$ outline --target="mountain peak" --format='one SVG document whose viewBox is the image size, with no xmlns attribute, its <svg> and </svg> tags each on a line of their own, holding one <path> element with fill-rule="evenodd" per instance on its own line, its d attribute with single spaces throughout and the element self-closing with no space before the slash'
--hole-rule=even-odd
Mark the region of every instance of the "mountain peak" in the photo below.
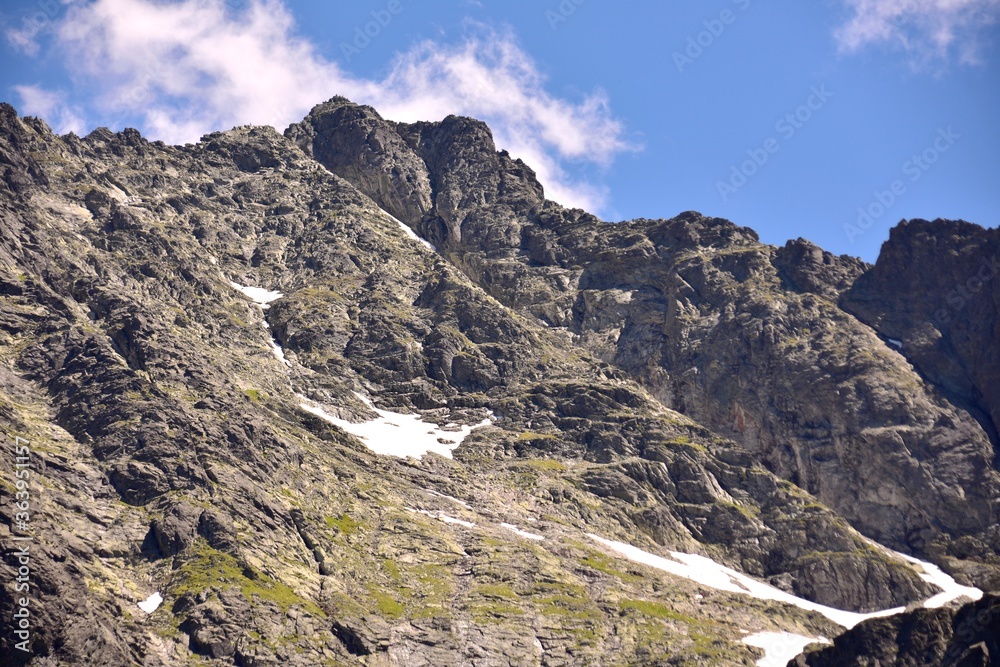
<svg viewBox="0 0 1000 667">
<path fill-rule="evenodd" d="M 283 132 L 250 125 L 205 135 L 198 144 L 175 147 L 144 140 L 135 130 L 58 137 L 0 107 L 0 422 L 10 438 L 30 443 L 31 522 L 19 520 L 15 501 L 0 503 L 0 531 L 32 534 L 30 604 L 35 662 L 166 665 L 461 664 L 465 663 L 598 665 L 611 654 L 630 664 L 753 664 L 771 633 L 840 638 L 836 647 L 907 642 L 906 627 L 944 626 L 983 608 L 967 601 L 1000 586 L 1000 474 L 995 466 L 997 283 L 979 270 L 996 257 L 996 235 L 963 223 L 912 221 L 895 231 L 877 265 L 832 255 L 802 238 L 775 249 L 746 227 L 699 213 L 615 223 L 546 200 L 532 168 L 497 148 L 486 124 L 456 115 L 437 122 L 397 123 L 343 98 L 333 98 Z M 0 613 L 12 618 L 22 605 L 10 586 L 0 587 Z M 933 651 L 980 655 L 954 637 L 935 643 Z M 17 638 L 0 633 L 0 665 L 10 664 Z M 11 582 L 18 576 L 8 558 L 0 568 Z M 930 613 L 905 607 L 951 605 Z"/>
</svg>

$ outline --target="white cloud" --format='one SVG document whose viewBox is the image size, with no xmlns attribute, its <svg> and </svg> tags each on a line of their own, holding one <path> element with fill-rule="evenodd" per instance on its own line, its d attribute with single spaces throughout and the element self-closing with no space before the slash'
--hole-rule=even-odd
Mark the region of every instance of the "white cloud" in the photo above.
<svg viewBox="0 0 1000 667">
<path fill-rule="evenodd" d="M 292 36 L 292 18 L 280 3 L 266 0 L 251 4 L 243 15 L 233 15 L 221 1 L 188 0 L 170 3 L 141 0 L 98 0 L 73 8 L 59 27 L 59 38 L 69 66 L 86 77 L 97 96 L 98 105 L 111 112 L 145 117 L 144 132 L 169 142 L 193 141 L 206 132 L 249 123 L 281 126 L 305 108 L 330 96 L 330 86 L 346 79 L 336 66 L 321 59 L 307 41 Z"/>
<path fill-rule="evenodd" d="M 906 51 L 915 67 L 944 62 L 954 58 L 965 64 L 979 63 L 983 28 L 994 24 L 1000 16 L 1000 0 L 844 0 L 853 13 L 849 20 L 834 31 L 841 52 L 855 52 L 868 45 L 881 43 Z"/>
<path fill-rule="evenodd" d="M 10 45 L 16 50 L 31 56 L 37 55 L 39 50 L 39 45 L 36 38 L 41 28 L 33 24 L 27 23 L 20 28 L 16 28 L 8 29 L 5 34 Z"/>
<path fill-rule="evenodd" d="M 280 0 L 251 0 L 243 12 L 235 12 L 221 0 L 176 0 L 168 3 L 145 0 L 95 0 L 74 5 L 58 27 L 59 44 L 70 66 L 103 111 L 142 119 L 142 130 L 151 137 L 175 143 L 195 141 L 204 133 L 243 124 L 268 124 L 280 129 L 302 118 L 312 106 L 337 94 L 374 107 L 386 117 L 402 121 L 439 120 L 449 114 L 469 115 L 489 122 L 499 146 L 524 160 L 537 171 L 549 197 L 563 203 L 598 211 L 605 200 L 605 190 L 571 179 L 566 164 L 577 161 L 608 165 L 618 153 L 631 148 L 622 138 L 623 128 L 610 112 L 606 98 L 599 92 L 575 103 L 548 93 L 543 75 L 510 36 L 475 27 L 461 44 L 446 46 L 427 41 L 396 57 L 385 77 L 376 81 L 355 77 L 319 53 L 311 43 L 295 34 L 294 20 Z"/>
<path fill-rule="evenodd" d="M 20 111 L 21 115 L 31 115 L 40 117 L 50 124 L 57 133 L 61 134 L 73 132 L 79 135 L 85 132 L 85 123 L 82 110 L 67 103 L 65 93 L 60 91 L 50 91 L 37 86 L 22 85 L 13 87 L 21 99 Z"/>
<path fill-rule="evenodd" d="M 516 46 L 512 39 L 486 33 L 456 47 L 444 49 L 433 43 L 425 42 L 397 58 L 389 75 L 373 89 L 370 103 L 388 117 L 408 121 L 442 118 L 451 113 L 479 118 L 489 122 L 498 144 L 524 160 L 538 172 L 549 197 L 561 202 L 594 211 L 603 205 L 607 191 L 570 180 L 561 164 L 562 159 L 584 160 L 607 166 L 620 151 L 631 149 L 622 138 L 623 127 L 612 117 L 604 94 L 596 93 L 577 105 L 558 98 L 546 92 L 543 78 L 528 56 Z"/>
<path fill-rule="evenodd" d="M 50 28 L 55 20 L 62 12 L 64 3 L 65 4 L 76 0 L 37 0 L 28 12 L 21 17 L 20 27 L 5 29 L 5 35 L 9 43 L 15 50 L 31 56 L 37 55 L 40 49 L 39 37 Z"/>
</svg>

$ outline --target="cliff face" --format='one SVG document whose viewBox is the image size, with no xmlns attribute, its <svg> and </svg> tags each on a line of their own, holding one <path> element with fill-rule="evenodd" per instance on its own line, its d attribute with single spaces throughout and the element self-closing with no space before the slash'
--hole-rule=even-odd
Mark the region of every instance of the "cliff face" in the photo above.
<svg viewBox="0 0 1000 667">
<path fill-rule="evenodd" d="M 1000 231 L 960 221 L 933 221 L 914 220 L 894 227 L 875 267 L 855 283 L 843 296 L 842 306 L 881 334 L 902 341 L 901 351 L 921 374 L 940 388 L 949 400 L 975 416 L 999 452 L 998 425 L 1000 420 L 1000 299 Z"/>
<path fill-rule="evenodd" d="M 832 646 L 806 653 L 789 663 L 789 667 L 860 667 L 877 664 L 898 667 L 922 667 L 928 665 L 937 665 L 943 667 L 992 667 L 1000 662 L 1000 596 L 986 595 L 981 600 L 958 609 L 948 608 L 918 610 L 899 616 L 868 621 L 838 637 Z"/>
<path fill-rule="evenodd" d="M 995 566 L 1000 544 L 994 445 L 998 358 L 997 282 L 991 280 L 998 234 L 966 223 L 911 223 L 896 230 L 875 268 L 849 257 L 836 257 L 800 239 L 778 249 L 760 244 L 752 230 L 690 212 L 670 220 L 638 221 L 608 225 L 581 211 L 568 211 L 543 200 L 531 170 L 494 150 L 485 125 L 452 117 L 439 124 L 402 125 L 385 122 L 372 110 L 339 100 L 320 106 L 286 134 L 323 162 L 330 153 L 339 157 L 327 165 L 350 180 L 355 138 L 397 136 L 393 141 L 369 140 L 365 150 L 379 153 L 381 174 L 395 185 L 391 199 L 361 180 L 354 184 L 427 238 L 470 279 L 511 308 L 567 333 L 577 343 L 638 381 L 659 400 L 756 453 L 771 471 L 816 495 L 867 534 L 894 548 L 963 558 L 972 553 Z M 968 282 L 968 294 L 957 299 L 952 292 Z"/>
<path fill-rule="evenodd" d="M 410 125 L 386 122 L 372 110 L 335 97 L 282 135 L 269 128 L 237 128 L 180 148 L 147 141 L 134 131 L 55 137 L 43 122 L 0 107 L 0 422 L 6 439 L 30 439 L 35 464 L 31 516 L 35 664 L 130 664 L 216 664 L 585 665 L 619 655 L 623 664 L 753 664 L 759 652 L 734 640 L 743 631 L 786 631 L 833 637 L 839 629 L 817 614 L 687 581 L 622 559 L 591 534 L 667 556 L 670 551 L 702 554 L 809 600 L 848 610 L 873 611 L 917 601 L 936 591 L 910 566 L 867 538 L 937 561 L 966 582 L 988 588 L 998 580 L 998 477 L 983 414 L 940 377 L 885 341 L 891 332 L 855 304 L 874 304 L 910 319 L 871 276 L 880 270 L 797 241 L 780 250 L 760 244 L 753 231 L 690 212 L 673 219 L 610 224 L 546 201 L 530 167 L 495 149 L 487 126 L 464 117 Z M 977 325 L 941 354 L 959 364 L 998 336 Z M 389 444 L 411 451 L 428 433 L 453 457 L 396 458 L 372 451 Z M 18 530 L 12 475 L 0 484 L 0 530 L 5 541 Z M 403 435 L 360 439 L 349 431 L 377 419 Z M 238 285 L 276 291 L 266 308 L 250 302 Z M 165 603 L 149 616 L 135 604 L 158 590 Z M 14 664 L 13 638 L 2 635 L 0 664 Z M 989 375 L 968 376 L 988 407 Z M 18 601 L 3 587 L 0 612 L 8 618 Z M 979 236 L 969 231 L 962 252 L 980 252 Z"/>
</svg>

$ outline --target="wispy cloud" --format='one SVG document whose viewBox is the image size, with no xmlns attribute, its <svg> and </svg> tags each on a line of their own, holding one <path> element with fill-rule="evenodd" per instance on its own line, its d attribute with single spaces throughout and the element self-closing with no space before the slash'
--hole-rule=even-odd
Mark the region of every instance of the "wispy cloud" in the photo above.
<svg viewBox="0 0 1000 667">
<path fill-rule="evenodd" d="M 76 0 L 39 0 L 25 13 L 21 15 L 18 27 L 9 27 L 4 30 L 5 37 L 14 50 L 30 56 L 36 56 L 40 49 L 39 39 L 45 33 L 50 30 L 56 18 L 62 13 L 64 5 Z"/>
<path fill-rule="evenodd" d="M 914 67 L 946 63 L 954 59 L 965 64 L 980 63 L 985 28 L 996 23 L 1000 13 L 1000 0 L 844 0 L 852 12 L 851 18 L 835 30 L 835 37 L 842 52 L 856 52 L 871 44 L 883 44 L 905 51 Z"/>
<path fill-rule="evenodd" d="M 312 43 L 296 34 L 293 16 L 279 0 L 252 0 L 238 13 L 221 0 L 93 0 L 73 4 L 57 28 L 57 45 L 92 104 L 103 112 L 141 120 L 141 129 L 149 136 L 175 143 L 194 141 L 207 132 L 242 124 L 270 124 L 280 129 L 304 116 L 312 106 L 337 94 L 374 106 L 386 117 L 401 121 L 438 120 L 449 114 L 471 115 L 489 122 L 498 144 L 536 169 L 549 197 L 563 203 L 599 211 L 606 197 L 603 189 L 571 179 L 567 165 L 576 161 L 607 165 L 622 151 L 630 150 L 621 124 L 613 115 L 601 91 L 573 102 L 550 93 L 537 67 L 511 36 L 473 25 L 461 43 L 446 45 L 426 41 L 397 56 L 385 77 L 377 80 L 357 78 L 318 52 Z"/>
<path fill-rule="evenodd" d="M 61 134 L 71 132 L 82 134 L 86 127 L 82 110 L 67 103 L 66 93 L 59 91 L 50 91 L 37 86 L 23 85 L 13 87 L 21 99 L 20 112 L 25 115 L 33 115 L 42 118 L 48 122 L 56 132 Z"/>
<path fill-rule="evenodd" d="M 427 41 L 397 58 L 389 75 L 361 97 L 390 117 L 410 121 L 442 118 L 451 113 L 485 119 L 493 129 L 497 143 L 536 169 L 547 188 L 547 195 L 561 202 L 592 210 L 601 209 L 606 193 L 586 184 L 571 182 L 561 164 L 563 159 L 588 161 L 607 166 L 619 152 L 633 148 L 623 140 L 623 126 L 611 114 L 607 98 L 600 91 L 576 104 L 551 95 L 544 87 L 545 82 L 532 61 L 510 38 L 487 33 L 452 48 L 443 48 Z"/>
<path fill-rule="evenodd" d="M 27 22 L 19 28 L 12 28 L 5 31 L 5 35 L 9 43 L 15 50 L 30 56 L 37 56 L 39 49 L 37 38 L 42 29 L 40 24 Z"/>
</svg>

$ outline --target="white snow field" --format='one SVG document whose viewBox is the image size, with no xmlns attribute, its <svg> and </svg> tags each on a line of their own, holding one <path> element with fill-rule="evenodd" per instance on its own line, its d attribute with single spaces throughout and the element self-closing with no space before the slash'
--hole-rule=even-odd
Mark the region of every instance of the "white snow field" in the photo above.
<svg viewBox="0 0 1000 667">
<path fill-rule="evenodd" d="M 786 632 L 761 632 L 742 638 L 743 643 L 764 649 L 766 655 L 756 662 L 757 667 L 786 667 L 787 663 L 801 653 L 807 645 L 818 642 L 825 643 L 831 643 L 823 638 L 813 638 Z"/>
<path fill-rule="evenodd" d="M 504 528 L 524 538 L 539 541 L 544 540 L 543 536 L 524 531 L 514 525 L 506 523 L 499 524 Z"/>
<path fill-rule="evenodd" d="M 865 614 L 835 609 L 803 599 L 756 580 L 703 556 L 674 552 L 670 552 L 672 560 L 649 553 L 630 545 L 601 538 L 592 534 L 587 535 L 631 560 L 665 571 L 717 590 L 749 595 L 758 599 L 784 602 L 808 611 L 818 612 L 834 622 L 850 629 L 865 619 L 898 614 L 906 609 L 902 607 Z"/>
<path fill-rule="evenodd" d="M 397 223 L 407 236 L 419 242 L 431 251 L 437 251 L 436 247 L 416 234 L 413 230 L 404 223 L 393 216 L 383 209 L 378 209 L 390 219 Z"/>
<path fill-rule="evenodd" d="M 269 307 L 271 302 L 283 297 L 282 292 L 272 291 L 257 287 L 242 286 L 237 283 L 230 281 L 230 285 L 235 289 L 239 291 L 249 298 L 264 311 Z M 274 356 L 287 366 L 292 365 L 287 360 L 281 347 L 271 334 L 269 326 L 265 318 L 263 325 L 268 332 Z"/>
<path fill-rule="evenodd" d="M 470 426 L 462 426 L 458 431 L 445 431 L 435 424 L 422 421 L 419 415 L 394 413 L 376 408 L 367 397 L 354 393 L 371 410 L 378 414 L 378 418 L 370 422 L 354 423 L 333 416 L 301 395 L 299 396 L 301 408 L 329 422 L 358 437 L 370 449 L 379 454 L 403 458 L 410 457 L 419 458 L 428 453 L 436 453 L 450 459 L 453 452 L 473 430 L 491 424 L 491 420 L 487 418 L 478 424 Z"/>
<path fill-rule="evenodd" d="M 758 581 L 703 556 L 674 552 L 670 552 L 671 559 L 664 558 L 624 543 L 608 540 L 589 533 L 590 538 L 610 548 L 626 558 L 687 579 L 717 590 L 745 594 L 760 599 L 784 602 L 808 611 L 818 612 L 834 622 L 849 629 L 866 619 L 896 615 L 905 611 L 905 606 L 865 614 L 835 609 L 800 598 Z M 964 597 L 977 601 L 984 594 L 981 590 L 961 585 L 934 565 L 877 545 L 886 551 L 916 566 L 919 576 L 943 590 L 922 603 L 924 607 L 935 608 Z M 822 638 L 811 638 L 785 633 L 759 633 L 743 638 L 743 642 L 766 649 L 765 657 L 757 663 L 758 667 L 773 665 L 784 665 L 801 652 L 802 648 L 809 643 L 827 641 Z M 799 650 L 790 653 L 797 645 Z"/>
<path fill-rule="evenodd" d="M 291 366 L 290 362 L 285 357 L 283 349 L 272 337 L 271 340 L 272 351 L 275 357 L 285 365 L 287 366 Z M 265 326 L 270 336 L 270 331 L 265 322 Z"/>
<path fill-rule="evenodd" d="M 144 601 L 138 603 L 139 608 L 148 614 L 152 614 L 162 603 L 163 599 L 160 592 L 155 592 Z"/>
<path fill-rule="evenodd" d="M 472 509 L 470 505 L 464 501 L 449 495 L 443 494 L 434 490 L 428 489 L 424 489 L 427 493 L 434 496 L 443 498 L 455 503 L 467 509 Z M 452 423 L 447 425 L 451 427 L 459 425 Z"/>
<path fill-rule="evenodd" d="M 928 582 L 942 589 L 942 592 L 924 601 L 923 606 L 927 608 L 939 608 L 954 600 L 965 597 L 973 601 L 981 599 L 983 595 L 983 591 L 977 588 L 960 585 L 950 576 L 945 573 L 937 566 L 930 563 L 924 562 L 907 555 L 889 550 L 893 554 L 917 566 L 919 576 Z"/>
<path fill-rule="evenodd" d="M 255 303 L 263 308 L 268 307 L 271 302 L 283 297 L 281 292 L 267 290 L 259 287 L 243 286 L 231 281 L 230 285 L 235 289 L 239 291 L 249 298 Z"/>
<path fill-rule="evenodd" d="M 403 508 L 411 512 L 425 515 L 436 519 L 448 524 L 460 525 L 469 528 L 473 528 L 475 523 L 462 520 L 455 518 L 438 511 L 421 510 L 408 507 Z"/>
</svg>

